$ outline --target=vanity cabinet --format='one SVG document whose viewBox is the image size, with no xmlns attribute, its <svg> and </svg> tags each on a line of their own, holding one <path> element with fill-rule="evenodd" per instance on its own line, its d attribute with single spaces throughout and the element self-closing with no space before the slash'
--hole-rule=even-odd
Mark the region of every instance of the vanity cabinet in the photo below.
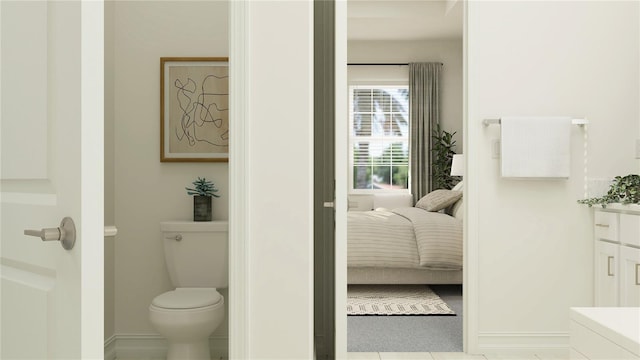
<svg viewBox="0 0 640 360">
<path fill-rule="evenodd" d="M 610 204 L 605 209 L 601 208 L 596 209 L 594 218 L 595 250 L 594 268 L 595 274 L 595 307 L 640 307 L 640 206 L 632 205 L 628 206 L 616 204 Z"/>
</svg>

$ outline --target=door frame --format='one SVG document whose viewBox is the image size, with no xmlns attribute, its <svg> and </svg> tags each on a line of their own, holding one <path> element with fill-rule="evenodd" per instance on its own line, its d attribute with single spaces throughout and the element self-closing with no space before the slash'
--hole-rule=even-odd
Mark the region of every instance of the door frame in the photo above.
<svg viewBox="0 0 640 360">
<path fill-rule="evenodd" d="M 336 1 L 335 33 L 336 83 L 335 93 L 336 97 L 336 159 L 336 254 L 335 262 L 336 270 L 335 312 L 336 336 L 336 359 L 347 359 L 346 291 L 347 285 L 347 260 L 346 211 L 348 180 L 347 175 L 347 162 L 348 148 L 346 139 L 348 126 L 347 85 L 347 12 L 346 1 Z M 468 153 L 465 157 L 465 177 L 463 187 L 465 195 L 463 231 L 463 351 L 472 354 L 479 353 L 478 340 L 478 238 L 476 229 L 478 228 L 477 216 L 478 212 L 477 201 L 478 187 L 474 180 L 477 169 L 470 165 L 475 164 L 473 153 Z M 468 23 L 468 6 L 466 1 L 459 0 L 463 9 L 463 150 L 475 148 L 473 138 L 469 136 L 468 117 L 468 42 L 469 38 Z"/>
<path fill-rule="evenodd" d="M 251 110 L 244 106 L 251 87 L 246 71 L 250 63 L 250 45 L 248 40 L 251 27 L 249 5 L 244 1 L 231 1 L 229 14 L 230 50 L 230 108 L 235 109 L 235 121 L 229 124 L 236 140 L 229 145 L 233 160 L 229 165 L 230 183 L 236 184 L 235 190 L 245 189 L 246 177 L 250 173 L 244 151 L 248 133 L 244 120 Z M 248 199 L 245 192 L 230 190 L 229 282 L 235 285 L 229 289 L 229 297 L 235 299 L 229 309 L 229 358 L 247 358 L 250 340 L 246 332 L 250 327 L 249 314 L 249 294 L 251 286 L 246 271 L 250 261 L 247 249 L 245 224 L 247 215 L 242 209 Z M 464 190 L 465 194 L 463 254 L 464 258 L 463 275 L 464 289 L 463 350 L 468 353 L 478 353 L 478 240 L 478 186 L 474 181 L 478 168 L 473 166 L 475 157 L 473 153 L 468 153 L 466 157 Z M 347 141 L 345 133 L 335 132 L 335 173 L 336 181 L 335 216 L 335 351 L 336 359 L 347 359 L 346 289 L 347 277 L 346 217 L 347 205 Z M 346 1 L 338 0 L 335 4 L 335 108 L 336 129 L 347 128 L 347 11 Z M 468 65 L 469 61 L 468 44 L 471 35 L 468 30 L 468 6 L 466 1 L 462 1 L 463 12 L 463 149 L 473 149 L 476 143 L 469 133 Z"/>
<path fill-rule="evenodd" d="M 246 224 L 249 219 L 246 209 L 248 202 L 247 194 L 244 190 L 248 187 L 247 175 L 250 174 L 246 148 L 250 145 L 247 126 L 250 110 L 247 105 L 251 87 L 248 71 L 250 67 L 250 50 L 251 46 L 249 42 L 250 29 L 250 4 L 246 1 L 230 1 L 229 6 L 229 35 L 230 43 L 229 56 L 230 60 L 229 65 L 229 108 L 234 110 L 234 121 L 229 121 L 229 132 L 234 134 L 234 141 L 230 141 L 229 148 L 229 183 L 236 185 L 229 189 L 229 284 L 229 298 L 234 300 L 229 305 L 229 320 L 228 341 L 229 359 L 245 359 L 249 358 L 250 339 L 248 333 L 251 328 L 250 317 L 250 301 L 249 294 L 251 285 L 248 272 L 250 262 L 249 245 Z"/>
<path fill-rule="evenodd" d="M 347 288 L 347 217 L 348 199 L 347 195 L 348 183 L 348 103 L 347 70 L 347 2 L 338 0 L 335 5 L 334 35 L 335 73 L 335 161 L 335 191 L 336 197 L 335 202 L 336 206 L 335 217 L 335 292 L 335 351 L 336 359 L 347 359 L 347 317 L 346 310 Z"/>
<path fill-rule="evenodd" d="M 476 178 L 478 161 L 476 153 L 468 150 L 478 148 L 476 136 L 471 136 L 469 122 L 469 79 L 468 65 L 471 60 L 469 53 L 469 41 L 472 35 L 468 28 L 469 6 L 467 1 L 457 0 L 462 1 L 463 11 L 463 135 L 463 148 L 465 153 L 463 193 L 465 194 L 463 222 L 463 339 L 463 349 L 464 353 L 476 354 L 480 353 L 478 338 L 479 310 L 479 270 L 478 257 L 479 251 L 478 220 L 479 208 L 478 195 L 480 190 Z"/>
<path fill-rule="evenodd" d="M 102 358 L 104 354 L 104 34 L 104 0 L 80 2 L 81 22 L 80 34 L 81 48 L 81 147 L 81 224 L 79 234 L 81 257 L 81 278 L 80 282 L 81 300 L 81 358 Z"/>
</svg>

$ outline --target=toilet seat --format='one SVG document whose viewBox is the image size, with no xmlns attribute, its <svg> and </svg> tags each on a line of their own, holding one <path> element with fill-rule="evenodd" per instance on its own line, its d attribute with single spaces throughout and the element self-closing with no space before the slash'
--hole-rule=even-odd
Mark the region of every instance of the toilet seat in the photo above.
<svg viewBox="0 0 640 360">
<path fill-rule="evenodd" d="M 167 309 L 194 309 L 212 306 L 224 301 L 222 296 L 217 291 L 215 288 L 178 288 L 172 291 L 169 291 L 155 297 L 152 302 L 151 305 L 158 308 Z"/>
</svg>

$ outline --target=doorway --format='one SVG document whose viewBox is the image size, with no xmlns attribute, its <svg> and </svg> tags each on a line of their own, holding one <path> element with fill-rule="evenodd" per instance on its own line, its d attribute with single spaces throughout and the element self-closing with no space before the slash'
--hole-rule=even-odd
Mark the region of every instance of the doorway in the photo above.
<svg viewBox="0 0 640 360">
<path fill-rule="evenodd" d="M 447 76 L 442 96 L 443 107 L 442 126 L 448 133 L 455 133 L 458 154 L 463 152 L 463 70 L 464 63 L 463 48 L 463 24 L 464 4 L 449 1 L 401 2 L 375 2 L 360 1 L 347 3 L 342 9 L 337 5 L 336 16 L 337 51 L 336 82 L 344 87 L 336 87 L 336 98 L 349 99 L 349 90 L 344 85 L 395 85 L 407 82 L 407 62 L 443 62 L 443 77 Z M 347 319 L 346 313 L 342 313 L 340 290 L 344 288 L 345 298 L 348 279 L 347 256 L 341 257 L 340 250 L 347 252 L 346 227 L 346 212 L 352 212 L 354 203 L 365 204 L 363 209 L 370 210 L 377 207 L 367 200 L 371 193 L 357 194 L 350 192 L 353 188 L 352 170 L 348 162 L 351 145 L 344 139 L 351 130 L 348 117 L 344 116 L 348 111 L 350 105 L 344 104 L 342 115 L 338 107 L 336 129 L 338 141 L 345 141 L 341 151 L 340 144 L 336 143 L 336 162 L 344 160 L 345 178 L 341 178 L 337 168 L 337 192 L 342 186 L 348 209 L 343 216 L 336 212 L 337 243 L 336 248 L 336 315 L 337 335 L 336 342 L 339 355 L 342 340 L 347 351 L 399 351 L 403 352 L 420 351 L 463 351 L 463 324 L 461 318 L 463 306 L 461 285 L 438 285 L 433 287 L 436 293 L 454 304 L 457 316 L 459 335 L 456 348 L 420 348 L 408 346 L 404 349 L 396 348 L 392 349 L 359 347 L 350 341 L 357 338 L 371 338 L 371 330 L 377 328 L 403 328 L 402 322 L 407 325 L 403 331 L 416 332 L 410 330 L 413 325 L 422 330 L 425 324 L 416 326 L 418 317 L 351 317 L 344 321 L 346 329 L 339 327 L 340 318 Z M 429 25 L 418 31 L 412 18 L 421 18 L 420 23 Z M 340 39 L 345 37 L 343 63 L 340 58 Z M 340 31 L 341 11 L 344 18 L 344 30 Z M 340 66 L 344 67 L 344 76 L 340 79 Z M 354 201 L 354 195 L 358 195 L 358 200 L 365 199 L 364 201 Z M 392 62 L 394 66 L 384 66 Z M 373 340 L 379 346 L 381 342 Z"/>
</svg>

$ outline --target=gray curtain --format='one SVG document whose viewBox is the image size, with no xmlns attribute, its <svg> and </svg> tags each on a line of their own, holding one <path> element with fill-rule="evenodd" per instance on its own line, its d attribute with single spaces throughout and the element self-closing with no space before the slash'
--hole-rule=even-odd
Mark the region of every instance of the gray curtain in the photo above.
<svg viewBox="0 0 640 360">
<path fill-rule="evenodd" d="M 431 141 L 432 131 L 440 121 L 440 75 L 442 64 L 438 63 L 409 63 L 409 70 L 410 126 L 411 188 L 413 195 L 414 203 L 432 190 L 431 171 L 432 160 L 431 147 Z"/>
</svg>

